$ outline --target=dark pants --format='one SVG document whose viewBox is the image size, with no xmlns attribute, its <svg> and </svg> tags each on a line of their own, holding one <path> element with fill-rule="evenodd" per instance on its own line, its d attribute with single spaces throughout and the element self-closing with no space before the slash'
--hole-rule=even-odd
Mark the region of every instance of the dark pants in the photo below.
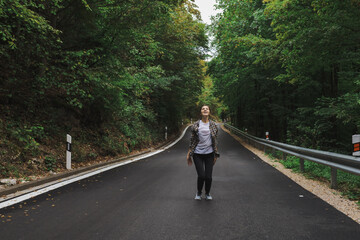
<svg viewBox="0 0 360 240">
<path fill-rule="evenodd" d="M 202 194 L 201 193 L 205 182 L 205 193 L 209 195 L 211 187 L 212 179 L 212 174 L 214 162 L 214 153 L 206 154 L 199 154 L 193 153 L 193 158 L 197 173 L 198 174 L 197 185 L 198 194 Z"/>
</svg>

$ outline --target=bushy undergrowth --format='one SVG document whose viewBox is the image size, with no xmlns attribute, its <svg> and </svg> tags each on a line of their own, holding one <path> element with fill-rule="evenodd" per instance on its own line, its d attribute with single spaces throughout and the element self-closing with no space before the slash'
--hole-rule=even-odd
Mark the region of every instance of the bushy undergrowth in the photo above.
<svg viewBox="0 0 360 240">
<path fill-rule="evenodd" d="M 138 1 L 97 1 L 48 0 L 45 5 L 39 0 L 14 1 L 0 1 L 1 20 L 0 33 L 0 111 L 0 176 L 12 177 L 16 171 L 19 176 L 44 172 L 64 168 L 65 156 L 66 133 L 73 137 L 72 152 L 74 164 L 86 164 L 99 158 L 108 158 L 131 152 L 155 144 L 164 138 L 164 127 L 168 126 L 168 134 L 174 133 L 184 118 L 194 117 L 192 112 L 200 94 L 205 73 L 204 68 L 208 40 L 204 23 L 200 22 L 200 16 L 191 1 L 146 0 Z"/>
<path fill-rule="evenodd" d="M 27 120 L 23 119 L 14 120 L 14 116 L 7 118 L 1 115 L 0 126 L 0 178 L 25 178 L 31 175 L 41 175 L 50 171 L 60 171 L 65 169 L 66 137 L 67 132 L 72 136 L 72 160 L 74 164 L 84 164 L 106 158 L 124 155 L 133 151 L 149 147 L 163 140 L 163 133 L 153 124 L 146 124 L 146 122 L 134 121 L 127 125 L 124 124 L 120 127 L 113 123 L 106 124 L 95 130 L 90 126 L 80 124 L 76 121 L 69 121 L 73 128 L 68 128 L 63 123 L 54 121 L 53 124 L 46 124 L 45 114 L 40 114 L 41 117 Z"/>
</svg>

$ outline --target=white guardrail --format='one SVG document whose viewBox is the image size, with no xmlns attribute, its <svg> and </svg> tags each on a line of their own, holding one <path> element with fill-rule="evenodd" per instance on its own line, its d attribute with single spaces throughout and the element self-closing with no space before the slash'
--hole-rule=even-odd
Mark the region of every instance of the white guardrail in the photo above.
<svg viewBox="0 0 360 240">
<path fill-rule="evenodd" d="M 250 144 L 257 148 L 265 151 L 269 148 L 275 149 L 283 152 L 283 160 L 286 160 L 286 156 L 287 154 L 295 156 L 300 158 L 300 171 L 304 172 L 304 160 L 307 160 L 331 167 L 331 188 L 337 188 L 337 169 L 339 169 L 353 174 L 360 175 L 360 158 L 331 152 L 310 149 L 287 144 L 282 143 L 265 139 L 258 138 L 244 132 L 226 123 L 223 125 L 229 130 L 235 134 L 243 138 Z"/>
</svg>

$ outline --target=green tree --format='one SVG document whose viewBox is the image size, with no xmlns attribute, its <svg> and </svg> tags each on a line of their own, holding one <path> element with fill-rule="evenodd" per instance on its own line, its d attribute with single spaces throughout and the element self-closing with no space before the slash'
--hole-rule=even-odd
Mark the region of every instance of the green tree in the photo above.
<svg viewBox="0 0 360 240">
<path fill-rule="evenodd" d="M 199 12 L 195 9 L 193 1 L 185 0 L 100 0 L 53 0 L 49 1 L 37 0 L 26 1 L 20 0 L 12 0 L 0 2 L 0 79 L 0 100 L 1 132 L 5 133 L 2 138 L 20 146 L 19 139 L 24 136 L 12 137 L 11 133 L 27 126 L 40 126 L 44 128 L 44 139 L 59 141 L 67 132 L 75 135 L 80 145 L 89 143 L 102 154 L 117 154 L 161 140 L 164 126 L 168 126 L 171 132 L 177 131 L 182 119 L 190 116 L 191 109 L 196 105 L 204 77 L 201 61 L 205 56 L 207 45 L 205 26 L 199 19 Z M 86 151 L 77 150 L 80 159 L 86 159 Z M 37 137 L 27 134 L 29 138 L 38 142 Z M 48 143 L 43 139 L 41 144 Z"/>
<path fill-rule="evenodd" d="M 352 134 L 358 131 L 359 103 L 358 97 L 359 81 L 359 21 L 360 11 L 358 1 L 299 0 L 266 0 L 262 1 L 240 0 L 220 0 L 218 5 L 224 12 L 213 22 L 213 28 L 216 35 L 216 44 L 219 54 L 210 64 L 209 70 L 214 79 L 217 93 L 229 107 L 230 114 L 234 123 L 240 127 L 247 128 L 260 137 L 265 131 L 270 130 L 273 139 L 299 144 L 310 147 L 344 152 L 348 151 L 346 145 Z"/>
</svg>

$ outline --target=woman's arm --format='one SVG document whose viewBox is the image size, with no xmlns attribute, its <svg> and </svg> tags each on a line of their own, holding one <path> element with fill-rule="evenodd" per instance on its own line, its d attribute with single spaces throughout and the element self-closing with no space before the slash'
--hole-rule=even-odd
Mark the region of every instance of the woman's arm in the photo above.
<svg viewBox="0 0 360 240">
<path fill-rule="evenodd" d="M 187 155 L 187 163 L 190 167 L 192 164 L 192 158 L 191 156 L 192 148 L 194 148 L 195 138 L 196 137 L 194 131 L 194 126 L 191 126 L 191 135 L 189 149 Z"/>
</svg>

